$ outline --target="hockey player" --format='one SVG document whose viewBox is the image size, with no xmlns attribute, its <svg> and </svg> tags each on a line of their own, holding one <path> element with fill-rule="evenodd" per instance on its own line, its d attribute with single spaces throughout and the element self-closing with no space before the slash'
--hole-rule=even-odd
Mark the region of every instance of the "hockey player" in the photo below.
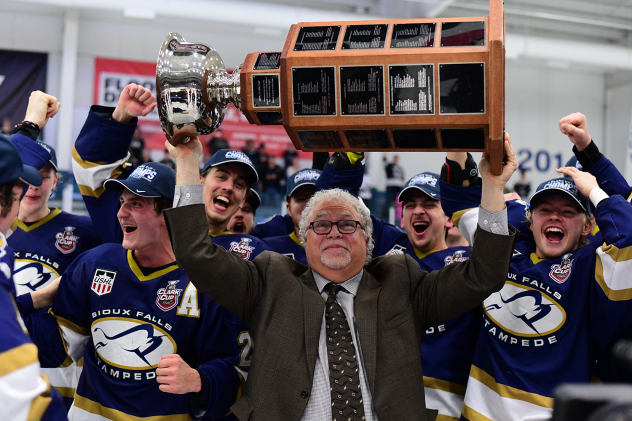
<svg viewBox="0 0 632 421">
<path fill-rule="evenodd" d="M 553 388 L 561 383 L 589 381 L 594 361 L 617 334 L 630 327 L 632 307 L 629 298 L 632 287 L 626 274 L 629 260 L 623 258 L 632 246 L 632 229 L 628 222 L 632 216 L 632 207 L 620 195 L 609 196 L 600 188 L 592 175 L 574 168 L 561 168 L 558 172 L 571 176 L 573 181 L 560 178 L 541 183 L 531 199 L 531 210 L 528 223 L 532 232 L 532 240 L 522 236 L 515 250 L 505 286 L 500 292 L 491 295 L 483 304 L 484 317 L 469 378 L 461 419 L 472 420 L 544 420 L 551 416 Z M 448 214 L 461 213 L 458 223 L 460 230 L 471 237 L 474 233 L 470 222 L 481 190 L 477 187 L 463 187 L 441 181 L 442 203 Z M 584 244 L 591 229 L 587 196 L 596 208 L 594 214 L 606 245 Z M 450 154 L 450 161 L 469 171 L 464 153 Z M 519 214 L 509 212 L 510 221 Z M 495 224 L 490 218 L 486 223 Z"/>
<path fill-rule="evenodd" d="M 50 385 L 45 377 L 41 375 L 37 348 L 30 339 L 19 315 L 14 301 L 15 293 L 15 284 L 13 278 L 13 250 L 7 244 L 5 236 L 12 222 L 17 216 L 19 209 L 19 203 L 26 190 L 24 185 L 37 186 L 42 184 L 42 179 L 36 168 L 24 165 L 15 146 L 5 136 L 0 136 L 0 324 L 2 328 L 0 335 L 0 405 L 2 409 L 1 419 L 24 421 L 33 419 L 50 420 L 66 420 L 65 410 L 61 397 Z"/>
<path fill-rule="evenodd" d="M 298 236 L 301 215 L 308 201 L 315 192 L 315 185 L 321 174 L 321 171 L 314 169 L 303 169 L 291 175 L 288 179 L 286 194 L 287 201 L 286 208 L 294 226 L 293 231 L 288 235 L 283 235 L 266 238 L 265 241 L 272 250 L 278 253 L 288 256 L 301 263 L 307 265 L 307 261 L 304 247 L 301 243 Z"/>
<path fill-rule="evenodd" d="M 93 229 L 92 223 L 88 217 L 69 214 L 58 209 L 48 207 L 48 201 L 57 184 L 58 178 L 55 150 L 46 144 L 36 141 L 40 131 L 57 112 L 60 106 L 56 98 L 40 91 L 36 91 L 31 94 L 24 121 L 16 127 L 11 139 L 21 152 L 24 163 L 38 169 L 43 179 L 41 187 L 30 186 L 20 204 L 20 211 L 11 228 L 8 238 L 8 242 L 15 252 L 14 278 L 17 296 L 27 295 L 18 298 L 19 307 L 31 311 L 33 304 L 28 293 L 42 289 L 60 276 L 72 261 L 82 253 L 100 244 L 100 239 Z M 61 367 L 51 366 L 49 351 L 42 345 L 40 352 L 40 363 L 52 386 L 60 392 L 68 409 L 72 403 L 79 373 L 75 373 L 77 366 L 67 360 Z M 30 319 L 26 317 L 25 322 L 29 323 Z M 46 307 L 39 311 L 48 311 Z M 37 327 L 29 326 L 31 330 Z"/>
<path fill-rule="evenodd" d="M 253 188 L 251 188 L 245 200 L 239 208 L 239 209 L 231 218 L 227 227 L 230 232 L 234 234 L 245 234 L 252 235 L 255 224 L 254 224 L 256 212 L 261 203 L 261 199 L 257 191 Z"/>
<path fill-rule="evenodd" d="M 163 209 L 171 207 L 175 182 L 175 172 L 167 166 L 156 163 L 146 163 L 135 169 L 126 180 L 108 179 L 104 185 L 104 190 L 120 194 L 120 207 L 117 217 L 124 236 L 122 244 L 106 244 L 85 253 L 73 262 L 63 275 L 51 312 L 63 335 L 64 347 L 74 362 L 84 359 L 84 367 L 69 416 L 70 420 L 90 420 L 155 417 L 165 419 L 205 416 L 215 418 L 226 416 L 241 384 L 235 368 L 239 357 L 238 338 L 244 327 L 238 318 L 205 296 L 199 296 L 183 271 L 177 266 L 162 214 Z"/>
</svg>

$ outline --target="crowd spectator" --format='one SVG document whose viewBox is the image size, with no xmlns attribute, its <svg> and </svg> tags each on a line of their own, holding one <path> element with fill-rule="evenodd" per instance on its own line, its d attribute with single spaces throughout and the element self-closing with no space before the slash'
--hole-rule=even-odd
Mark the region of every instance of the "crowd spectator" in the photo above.
<svg viewBox="0 0 632 421">
<path fill-rule="evenodd" d="M 529 181 L 526 175 L 526 169 L 520 169 L 520 178 L 514 185 L 514 190 L 519 196 L 525 200 L 529 198 L 529 194 L 531 190 L 531 186 Z"/>
<path fill-rule="evenodd" d="M 4 117 L 2 125 L 1 134 L 6 135 L 8 135 L 7 136 L 11 134 L 13 129 L 12 123 L 10 118 L 6 117 Z"/>
<path fill-rule="evenodd" d="M 145 147 L 145 143 L 143 138 L 141 129 L 137 127 L 134 133 L 130 147 L 130 162 L 136 165 L 140 165 L 146 162 L 144 153 Z"/>
<path fill-rule="evenodd" d="M 286 178 L 288 178 L 293 174 L 294 174 L 300 170 L 299 160 L 297 156 L 295 156 L 292 160 L 290 164 L 286 166 Z"/>
<path fill-rule="evenodd" d="M 229 145 L 227 139 L 223 136 L 223 132 L 220 130 L 216 130 L 213 134 L 211 138 L 207 141 L 207 145 L 210 150 L 210 155 L 212 155 L 218 151 L 222 149 L 229 149 Z"/>
<path fill-rule="evenodd" d="M 268 157 L 267 166 L 260 171 L 262 180 L 263 190 L 263 200 L 264 206 L 275 207 L 281 202 L 281 189 L 285 181 L 284 170 L 276 163 L 276 159 L 272 156 Z"/>
<path fill-rule="evenodd" d="M 248 157 L 256 167 L 259 161 L 259 154 L 255 143 L 253 139 L 248 139 L 242 150 Z"/>
<path fill-rule="evenodd" d="M 399 164 L 399 159 L 397 155 L 395 155 L 391 163 L 388 162 L 386 156 L 383 157 L 384 164 L 386 175 L 387 201 L 390 207 L 394 203 L 399 193 L 403 187 L 405 181 L 403 168 Z"/>
<path fill-rule="evenodd" d="M 293 145 L 288 145 L 288 146 L 285 151 L 284 156 L 284 163 L 286 168 L 291 166 L 294 162 L 297 157 L 297 152 Z M 297 171 L 293 171 L 293 172 L 288 174 L 292 174 Z"/>
</svg>

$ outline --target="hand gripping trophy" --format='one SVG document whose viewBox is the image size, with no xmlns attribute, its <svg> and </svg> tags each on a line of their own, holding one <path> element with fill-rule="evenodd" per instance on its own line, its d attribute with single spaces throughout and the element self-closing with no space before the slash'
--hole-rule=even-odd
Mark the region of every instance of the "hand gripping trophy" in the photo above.
<svg viewBox="0 0 632 421">
<path fill-rule="evenodd" d="M 502 0 L 490 0 L 490 17 L 302 23 L 291 26 L 283 51 L 277 52 L 257 52 L 249 54 L 242 65 L 229 74 L 219 54 L 207 44 L 187 42 L 178 32 L 168 34 L 160 49 L 157 65 L 157 98 L 161 124 L 168 139 L 173 145 L 186 141 L 189 137 L 210 134 L 222 124 L 227 105 L 231 102 L 242 111 L 250 123 L 260 125 L 283 125 L 296 148 L 305 151 L 490 151 L 492 173 L 499 174 L 502 168 L 504 127 L 504 101 L 505 33 Z"/>
</svg>

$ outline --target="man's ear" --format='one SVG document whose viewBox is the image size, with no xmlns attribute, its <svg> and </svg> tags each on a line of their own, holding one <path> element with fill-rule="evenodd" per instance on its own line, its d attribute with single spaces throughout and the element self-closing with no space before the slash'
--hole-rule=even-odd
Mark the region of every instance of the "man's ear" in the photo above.
<svg viewBox="0 0 632 421">
<path fill-rule="evenodd" d="M 593 225 L 591 219 L 587 217 L 583 227 L 581 235 L 583 237 L 589 235 L 592 230 Z"/>
<path fill-rule="evenodd" d="M 450 217 L 447 217 L 446 223 L 445 223 L 444 227 L 448 229 L 449 229 L 455 226 L 453 222 L 452 222 Z"/>
<path fill-rule="evenodd" d="M 202 184 L 203 186 L 204 182 L 204 178 L 201 174 L 200 177 L 200 184 Z"/>
</svg>

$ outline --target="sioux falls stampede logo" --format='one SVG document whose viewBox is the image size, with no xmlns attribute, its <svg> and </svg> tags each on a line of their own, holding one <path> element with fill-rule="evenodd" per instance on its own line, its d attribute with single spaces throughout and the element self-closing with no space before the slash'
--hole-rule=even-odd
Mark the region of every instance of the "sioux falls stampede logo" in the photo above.
<svg viewBox="0 0 632 421">
<path fill-rule="evenodd" d="M 256 247 L 250 245 L 253 239 L 242 237 L 239 243 L 235 242 L 231 242 L 230 247 L 228 251 L 241 255 L 244 260 L 248 260 Z"/>
<path fill-rule="evenodd" d="M 447 256 L 444 260 L 445 264 L 445 266 L 447 266 L 453 263 L 463 262 L 468 260 L 469 258 L 465 256 L 464 255 L 465 251 L 463 250 L 459 250 L 454 252 L 455 253 L 451 256 Z"/>
<path fill-rule="evenodd" d="M 72 234 L 76 227 L 65 227 L 65 231 L 62 233 L 56 233 L 56 240 L 55 244 L 56 248 L 64 254 L 68 254 L 74 252 L 76 249 L 77 243 L 80 237 Z"/>
<path fill-rule="evenodd" d="M 172 280 L 168 281 L 168 285 L 166 288 L 162 288 L 158 289 L 157 294 L 156 304 L 158 308 L 166 312 L 176 307 L 179 301 L 180 296 L 183 290 L 181 289 L 177 289 L 176 285 L 180 280 Z"/>
<path fill-rule="evenodd" d="M 571 272 L 573 260 L 569 258 L 573 255 L 569 253 L 569 254 L 564 255 L 560 264 L 555 264 L 551 266 L 551 270 L 549 276 L 556 282 L 560 284 L 565 282 L 569 277 Z"/>
</svg>

